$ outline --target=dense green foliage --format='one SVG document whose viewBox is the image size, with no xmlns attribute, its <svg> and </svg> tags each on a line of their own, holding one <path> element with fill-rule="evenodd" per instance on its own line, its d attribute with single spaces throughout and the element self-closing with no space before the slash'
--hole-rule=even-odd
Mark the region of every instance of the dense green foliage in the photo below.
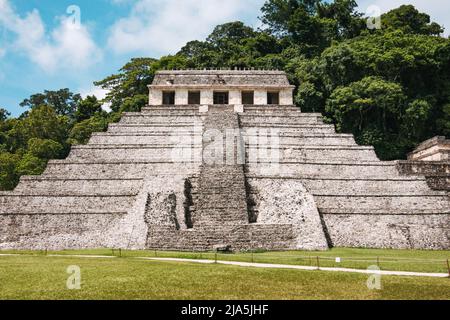
<svg viewBox="0 0 450 320">
<path fill-rule="evenodd" d="M 0 190 L 8 190 L 13 189 L 17 183 L 21 175 L 38 175 L 43 173 L 49 159 L 60 159 L 66 157 L 72 144 L 81 144 L 86 143 L 93 132 L 104 131 L 107 127 L 108 123 L 119 119 L 118 114 L 103 111 L 100 104 L 95 97 L 88 97 L 84 99 L 79 99 L 75 108 L 71 109 L 68 108 L 73 101 L 68 101 L 67 105 L 61 104 L 56 109 L 53 104 L 45 103 L 39 106 L 33 105 L 31 109 L 17 119 L 4 117 L 0 122 Z M 67 89 L 59 91 L 70 96 L 75 96 Z M 63 101 L 64 97 L 60 97 L 55 100 Z M 70 116 L 66 110 L 72 110 Z"/>
<path fill-rule="evenodd" d="M 264 25 L 263 29 L 254 30 L 240 22 L 232 22 L 217 26 L 205 41 L 190 41 L 176 54 L 155 59 L 151 58 L 134 58 L 118 72 L 94 84 L 109 91 L 103 102 L 93 97 L 82 98 L 68 89 L 38 93 L 23 101 L 21 105 L 30 109 L 17 119 L 9 118 L 9 113 L 0 107 L 0 189 L 12 189 L 21 174 L 40 174 L 50 158 L 65 158 L 72 144 L 85 144 L 93 132 L 105 130 L 110 122 L 118 121 L 121 113 L 138 111 L 147 103 L 148 87 L 158 70 L 169 69 L 242 68 L 277 69 L 286 71 L 291 82 L 296 86 L 294 102 L 306 112 L 322 112 L 329 123 L 334 123 L 339 132 L 353 133 L 361 145 L 375 145 L 378 156 L 384 160 L 401 159 L 419 143 L 436 135 L 450 136 L 450 40 L 439 36 L 443 31 L 442 27 L 410 5 L 404 5 L 381 16 L 382 29 L 370 31 L 362 14 L 356 11 L 355 0 L 336 0 L 330 3 L 320 0 L 267 0 L 262 9 L 261 19 Z M 112 111 L 107 112 L 102 109 L 102 104 L 108 105 Z"/>
</svg>

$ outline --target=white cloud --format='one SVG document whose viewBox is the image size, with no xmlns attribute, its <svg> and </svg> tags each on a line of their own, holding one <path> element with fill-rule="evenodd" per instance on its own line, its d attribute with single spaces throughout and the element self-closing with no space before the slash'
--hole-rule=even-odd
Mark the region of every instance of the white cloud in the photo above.
<svg viewBox="0 0 450 320">
<path fill-rule="evenodd" d="M 430 15 L 432 20 L 442 25 L 446 28 L 445 33 L 448 36 L 450 33 L 450 7 L 446 1 L 440 0 L 413 0 L 409 1 L 401 0 L 358 0 L 359 7 L 359 11 L 366 12 L 366 10 L 369 6 L 374 5 L 380 7 L 382 13 L 386 12 L 393 9 L 397 8 L 402 5 L 406 5 L 410 4 L 415 6 L 419 11 L 426 13 Z"/>
<path fill-rule="evenodd" d="M 95 86 L 92 86 L 94 87 L 79 90 L 80 93 L 83 98 L 85 98 L 88 96 L 93 96 L 98 97 L 96 98 L 100 100 L 104 99 L 109 91 Z"/>
<path fill-rule="evenodd" d="M 1 59 L 4 55 L 5 57 L 6 51 L 6 49 L 2 48 L 0 48 L 0 57 Z"/>
<path fill-rule="evenodd" d="M 71 18 L 67 16 L 58 17 L 59 24 L 55 29 L 50 32 L 47 31 L 39 13 L 36 9 L 28 13 L 23 17 L 19 16 L 13 9 L 8 0 L 0 0 L 0 26 L 2 26 L 9 32 L 15 35 L 15 40 L 7 46 L 12 48 L 11 49 L 27 56 L 30 60 L 38 65 L 45 71 L 52 72 L 62 69 L 68 71 L 82 68 L 86 68 L 97 62 L 101 59 L 101 51 L 96 45 L 86 27 L 81 24 L 74 24 Z"/>
<path fill-rule="evenodd" d="M 106 96 L 109 91 L 95 86 L 92 86 L 92 87 L 84 89 L 79 90 L 80 94 L 84 100 L 87 96 L 94 96 L 99 100 L 103 100 Z M 102 109 L 108 112 L 112 111 L 111 110 L 111 103 L 107 102 L 107 103 L 102 104 Z"/>
<path fill-rule="evenodd" d="M 204 39 L 216 25 L 240 19 L 239 18 L 255 11 L 255 6 L 259 7 L 265 1 L 261 0 L 246 1 L 236 0 L 139 0 L 133 6 L 129 16 L 119 20 L 112 26 L 107 45 L 117 53 L 122 54 L 133 52 L 140 52 L 150 54 L 162 54 L 173 53 L 181 48 L 186 42 L 196 39 Z"/>
</svg>

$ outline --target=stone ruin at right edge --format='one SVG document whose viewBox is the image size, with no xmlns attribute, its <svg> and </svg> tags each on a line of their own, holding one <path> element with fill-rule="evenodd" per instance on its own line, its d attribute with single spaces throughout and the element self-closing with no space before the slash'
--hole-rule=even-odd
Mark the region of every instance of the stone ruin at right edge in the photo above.
<svg viewBox="0 0 450 320">
<path fill-rule="evenodd" d="M 67 159 L 51 161 L 42 177 L 23 177 L 15 191 L 0 193 L 0 249 L 68 249 L 101 248 L 187 250 L 203 251 L 229 246 L 234 250 L 254 250 L 325 249 L 335 247 L 450 249 L 449 158 L 437 158 L 436 153 L 449 154 L 448 144 L 429 141 L 408 161 L 381 162 L 372 147 L 358 146 L 352 135 L 336 133 L 333 125 L 324 124 L 320 114 L 303 113 L 293 105 L 292 90 L 285 73 L 277 71 L 186 70 L 158 72 L 150 89 L 150 104 L 139 113 L 125 113 L 119 123 L 110 125 L 107 133 L 95 133 L 86 146 L 74 146 Z M 420 161 L 431 152 L 434 156 L 431 162 Z M 220 146 L 228 146 L 221 155 Z M 214 157 L 225 161 L 208 161 Z M 234 132 L 230 139 L 226 132 Z"/>
</svg>

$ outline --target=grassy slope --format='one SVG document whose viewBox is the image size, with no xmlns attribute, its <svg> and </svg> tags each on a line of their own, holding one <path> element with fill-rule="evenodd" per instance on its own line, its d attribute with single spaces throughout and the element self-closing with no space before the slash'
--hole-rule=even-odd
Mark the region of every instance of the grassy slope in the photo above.
<svg viewBox="0 0 450 320">
<path fill-rule="evenodd" d="M 448 271 L 446 260 L 450 258 L 450 251 L 397 250 L 366 249 L 335 248 L 328 251 L 312 252 L 298 251 L 253 253 L 223 254 L 218 255 L 218 259 L 223 260 L 253 262 L 269 263 L 303 265 L 310 266 L 310 265 L 317 266 L 317 261 L 316 257 L 320 256 L 320 265 L 323 267 L 343 267 L 365 269 L 370 266 L 377 264 L 377 259 L 379 260 L 381 269 L 386 270 L 414 271 L 421 272 L 434 272 L 447 273 Z M 170 257 L 204 259 L 215 259 L 214 253 L 164 252 L 156 252 L 157 257 Z M 82 254 L 113 255 L 112 250 L 108 249 L 100 249 L 98 250 L 62 251 L 57 254 Z M 155 251 L 122 251 L 122 255 L 127 257 L 146 256 L 155 257 Z M 341 257 L 342 262 L 338 263 L 334 262 L 336 257 Z M 32 253 L 36 254 L 36 252 L 30 252 L 22 251 L 22 253 Z M 120 254 L 116 250 L 115 255 Z"/>
<path fill-rule="evenodd" d="M 102 258 L 86 259 L 67 257 L 59 258 L 39 256 L 0 257 L 0 299 L 450 299 L 450 279 L 444 279 L 403 277 L 382 277 L 383 290 L 373 291 L 367 289 L 366 282 L 368 277 L 364 275 L 309 271 L 258 269 L 218 265 L 201 265 L 186 263 L 175 263 L 144 261 L 129 258 L 109 259 Z M 65 285 L 68 277 L 66 270 L 69 265 L 80 265 L 82 274 L 82 290 L 67 290 Z"/>
</svg>

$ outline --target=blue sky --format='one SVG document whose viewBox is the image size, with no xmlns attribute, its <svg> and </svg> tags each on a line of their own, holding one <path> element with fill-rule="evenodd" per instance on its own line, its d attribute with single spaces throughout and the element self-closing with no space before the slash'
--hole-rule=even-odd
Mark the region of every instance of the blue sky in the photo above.
<svg viewBox="0 0 450 320">
<path fill-rule="evenodd" d="M 0 0 L 0 107 L 4 107 L 16 116 L 25 111 L 18 106 L 21 101 L 34 93 L 68 87 L 74 92 L 79 92 L 84 95 L 94 94 L 101 98 L 104 92 L 93 86 L 93 81 L 102 79 L 115 72 L 133 57 L 144 56 L 159 57 L 163 55 L 177 52 L 187 41 L 196 39 L 203 40 L 216 25 L 231 21 L 240 20 L 253 27 L 259 27 L 258 15 L 265 0 L 57 0 Z M 376 5 L 383 12 L 403 4 L 411 3 L 431 15 L 434 20 L 450 28 L 450 6 L 444 5 L 442 0 L 418 0 L 412 1 L 390 0 L 359 0 L 360 11 L 365 13 L 369 6 Z"/>
</svg>

